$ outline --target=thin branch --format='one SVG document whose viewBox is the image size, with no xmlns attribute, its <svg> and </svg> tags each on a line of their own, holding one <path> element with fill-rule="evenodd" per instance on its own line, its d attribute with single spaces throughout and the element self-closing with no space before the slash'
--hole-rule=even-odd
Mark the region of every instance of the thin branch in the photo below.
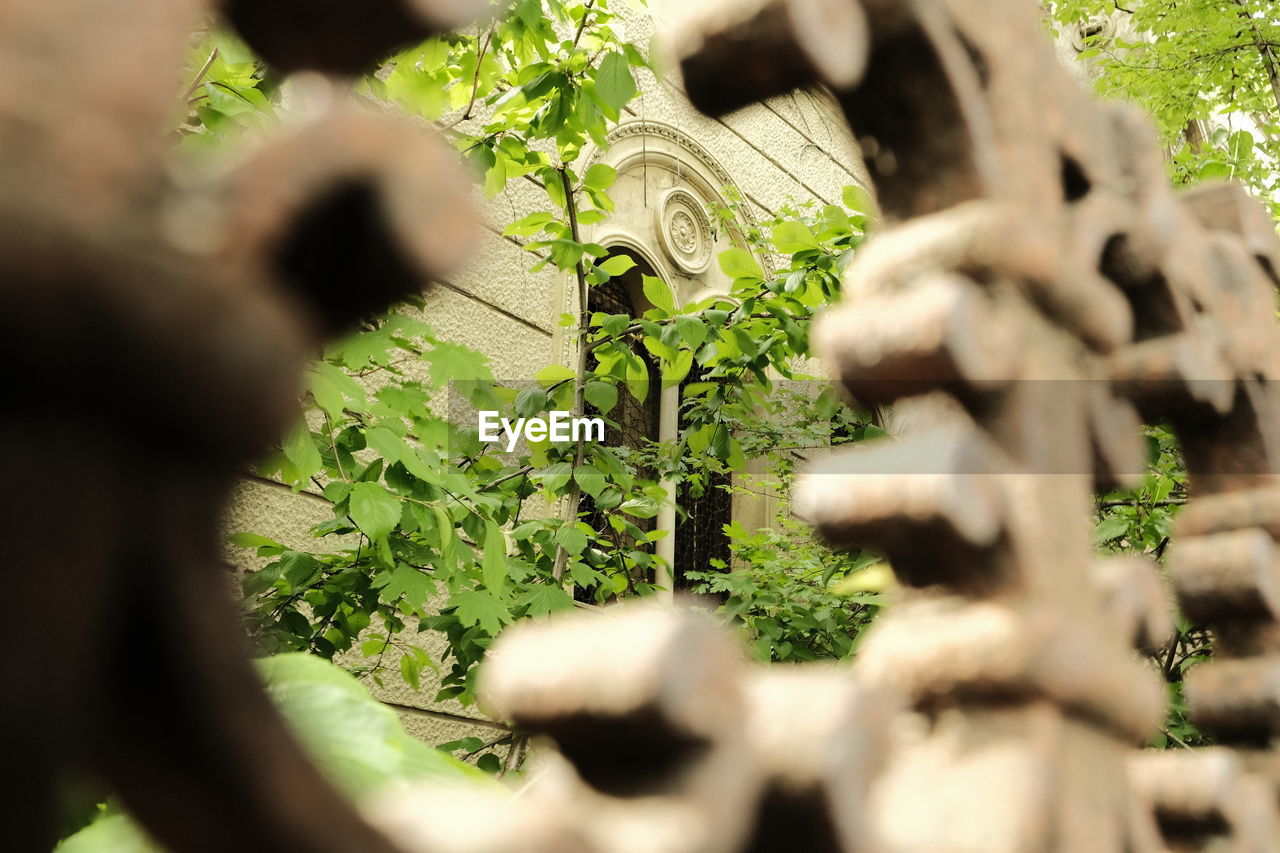
<svg viewBox="0 0 1280 853">
<path fill-rule="evenodd" d="M 595 0 L 590 0 L 584 9 L 583 15 L 573 41 L 573 47 L 577 48 L 584 33 L 587 22 L 595 4 Z"/>
<path fill-rule="evenodd" d="M 1256 21 L 1248 12 L 1243 0 L 1236 0 L 1236 4 L 1240 9 L 1240 16 L 1247 21 L 1253 36 L 1253 41 L 1265 68 L 1277 109 L 1280 112 L 1280 62 L 1278 62 L 1274 48 L 1263 36 L 1259 30 Z"/>
<path fill-rule="evenodd" d="M 190 85 L 183 95 L 181 99 L 183 103 L 188 103 L 206 76 L 219 55 L 219 48 L 214 48 L 207 60 L 198 72 Z"/>
<path fill-rule="evenodd" d="M 579 299 L 579 335 L 578 360 L 574 384 L 574 417 L 581 418 L 585 413 L 585 380 L 590 350 L 585 341 L 587 330 L 589 291 L 584 267 L 580 257 L 575 265 Z M 576 243 L 581 242 L 574 192 L 566 169 L 560 168 L 560 174 L 568 214 L 572 240 Z M 569 493 L 566 517 L 570 523 L 576 521 L 582 493 L 575 476 Z M 553 577 L 557 582 L 561 581 L 567 566 L 569 554 L 564 545 L 560 544 L 557 549 L 553 570 Z M 574 472 L 584 463 L 586 444 L 584 435 L 578 441 L 575 455 Z"/>
<path fill-rule="evenodd" d="M 483 41 L 479 42 L 479 36 L 477 36 L 478 49 L 469 100 L 463 112 L 456 118 L 446 123 L 437 125 L 440 131 L 448 130 L 465 121 L 470 120 L 478 95 L 479 79 L 483 60 L 491 43 L 496 26 L 496 21 L 490 28 Z"/>
<path fill-rule="evenodd" d="M 510 732 L 504 732 L 497 737 L 474 750 L 466 753 L 463 760 L 467 760 L 481 752 L 491 749 L 510 736 Z"/>
</svg>

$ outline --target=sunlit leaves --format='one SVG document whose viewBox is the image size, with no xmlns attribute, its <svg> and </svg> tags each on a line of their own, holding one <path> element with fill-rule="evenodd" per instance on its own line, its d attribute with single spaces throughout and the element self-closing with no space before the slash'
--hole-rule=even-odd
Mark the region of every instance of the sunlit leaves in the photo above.
<svg viewBox="0 0 1280 853">
<path fill-rule="evenodd" d="M 624 313 L 561 317 L 567 347 L 587 346 L 591 354 L 581 375 L 575 358 L 529 366 L 521 382 L 497 383 L 482 349 L 496 332 L 476 328 L 473 347 L 441 338 L 412 311 L 370 320 L 362 330 L 328 347 L 311 376 L 308 420 L 287 437 L 275 464 L 288 480 L 320 489 L 334 516 L 316 526 L 315 554 L 292 552 L 268 541 L 246 540 L 268 564 L 245 583 L 256 640 L 267 650 L 306 649 L 328 656 L 359 647 L 373 679 L 394 671 L 414 689 L 427 686 L 425 669 L 437 663 L 420 651 L 388 656 L 414 628 L 438 632 L 445 642 L 439 697 L 471 702 L 475 668 L 503 625 L 574 606 L 567 583 L 578 586 L 577 596 L 600 603 L 653 592 L 658 560 L 653 543 L 672 533 L 650 523 L 671 501 L 663 480 L 706 488 L 709 471 L 746 477 L 747 458 L 768 458 L 770 470 L 793 470 L 774 423 L 780 412 L 769 399 L 772 377 L 794 375 L 793 363 L 807 358 L 807 329 L 818 309 L 837 296 L 841 271 L 861 239 L 862 212 L 834 204 L 789 206 L 773 221 L 742 229 L 740 217 L 711 210 L 735 245 L 718 262 L 734 281 L 732 293 L 682 305 L 670 282 L 636 275 L 636 259 L 574 231 L 609 220 L 618 173 L 612 165 L 585 156 L 638 93 L 634 72 L 646 59 L 614 33 L 607 2 L 519 0 L 491 26 L 422 45 L 397 57 L 384 75 L 361 84 L 363 92 L 431 121 L 475 165 L 489 197 L 519 187 L 503 235 L 536 255 L 531 271 L 554 270 L 572 287 L 581 271 L 589 288 L 636 276 L 648 309 L 635 316 Z M 607 443 L 531 441 L 512 450 L 480 442 L 468 405 L 518 420 L 578 407 L 580 393 L 589 414 L 609 421 Z M 638 409 L 673 405 L 675 386 L 681 386 L 678 435 L 661 442 L 655 434 L 620 444 L 613 437 Z M 577 517 L 565 512 L 580 497 Z"/>
<path fill-rule="evenodd" d="M 580 465 L 573 469 L 574 481 L 580 486 L 583 492 L 594 497 L 599 497 L 606 485 L 605 473 L 591 465 Z"/>
<path fill-rule="evenodd" d="M 435 592 L 435 585 L 430 575 L 423 570 L 404 564 L 398 564 L 395 568 L 383 576 L 380 592 L 381 599 L 388 604 L 395 604 L 403 600 L 402 607 L 407 612 L 420 614 L 429 596 Z M 378 587 L 379 583 L 375 581 L 374 586 Z"/>
<path fill-rule="evenodd" d="M 733 279 L 740 279 L 763 280 L 764 274 L 760 265 L 747 249 L 735 247 L 722 253 L 719 258 L 719 265 L 724 274 Z"/>
<path fill-rule="evenodd" d="M 620 276 L 636 266 L 636 262 L 630 256 L 624 255 L 617 255 L 604 260 L 596 266 L 611 277 Z"/>
<path fill-rule="evenodd" d="M 484 548 L 481 564 L 484 586 L 496 593 L 501 593 L 507 582 L 507 538 L 498 525 L 490 521 L 485 523 Z"/>
<path fill-rule="evenodd" d="M 612 383 L 601 381 L 594 381 L 584 384 L 584 395 L 587 402 L 595 411 L 607 415 L 614 409 L 618 401 L 618 394 L 617 387 Z"/>
<path fill-rule="evenodd" d="M 617 119 L 621 110 L 637 93 L 637 88 L 626 57 L 620 52 L 609 52 L 603 58 L 595 75 L 595 91 L 598 101 L 606 110 L 611 118 Z"/>
<path fill-rule="evenodd" d="M 378 539 L 386 536 L 393 531 L 401 518 L 401 502 L 378 483 L 362 482 L 353 485 L 350 495 L 350 512 L 352 519 L 361 530 L 372 539 Z"/>
<path fill-rule="evenodd" d="M 670 286 L 657 277 L 645 275 L 642 279 L 643 292 L 646 299 L 656 308 L 665 314 L 674 313 L 676 309 L 673 294 Z"/>
<path fill-rule="evenodd" d="M 772 241 L 779 251 L 787 254 L 791 254 L 808 250 L 820 248 L 820 243 L 811 231 L 804 223 L 794 220 L 781 223 L 772 230 Z"/>
<path fill-rule="evenodd" d="M 545 229 L 547 225 L 557 220 L 553 214 L 546 212 L 537 212 L 528 215 L 507 226 L 503 231 L 504 236 L 513 236 L 527 238 L 539 233 Z"/>
<path fill-rule="evenodd" d="M 519 600 L 527 609 L 526 615 L 531 618 L 545 617 L 554 613 L 572 609 L 574 601 L 560 585 L 542 583 L 533 585 Z"/>
<path fill-rule="evenodd" d="M 487 589 L 477 588 L 457 593 L 450 598 L 449 605 L 455 608 L 457 617 L 461 624 L 466 627 L 478 626 L 493 637 L 500 632 L 503 624 L 512 621 L 510 612 L 500 599 Z"/>
<path fill-rule="evenodd" d="M 571 556 L 578 556 L 586 547 L 589 541 L 587 535 L 578 527 L 577 523 L 567 523 L 556 531 L 555 538 L 556 544 L 564 548 Z"/>
<path fill-rule="evenodd" d="M 429 351 L 422 355 L 422 360 L 430 364 L 430 376 L 434 387 L 441 388 L 452 382 L 461 381 L 477 381 L 492 380 L 493 376 L 486 356 L 468 347 L 444 341 L 440 341 Z"/>
<path fill-rule="evenodd" d="M 1170 146 L 1169 170 L 1178 183 L 1231 177 L 1245 182 L 1280 215 L 1277 192 L 1280 184 L 1274 165 L 1280 153 L 1280 97 L 1271 83 L 1280 66 L 1275 44 L 1280 43 L 1280 23 L 1271 0 L 1138 0 L 1124 4 L 1125 14 L 1120 15 L 1112 3 L 1101 0 L 1060 0 L 1053 5 L 1053 21 L 1061 32 L 1070 34 L 1091 15 L 1115 15 L 1121 23 L 1116 36 L 1095 38 L 1080 57 L 1094 73 L 1097 87 L 1105 94 L 1134 101 L 1154 117 L 1164 142 Z"/>
<path fill-rule="evenodd" d="M 321 469 L 323 462 L 305 422 L 299 421 L 290 430 L 283 443 L 283 452 L 295 470 L 296 479 L 300 483 L 307 480 Z"/>
<path fill-rule="evenodd" d="M 602 163 L 597 163 L 588 168 L 583 179 L 583 188 L 599 191 L 606 191 L 612 186 L 617 177 L 617 172 L 612 167 Z"/>
</svg>

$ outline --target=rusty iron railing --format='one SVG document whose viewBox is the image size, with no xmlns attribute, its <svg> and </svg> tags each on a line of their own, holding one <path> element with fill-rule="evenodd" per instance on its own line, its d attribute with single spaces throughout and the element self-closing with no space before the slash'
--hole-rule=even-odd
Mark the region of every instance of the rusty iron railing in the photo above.
<svg viewBox="0 0 1280 853">
<path fill-rule="evenodd" d="M 174 94 L 160 69 L 174 67 L 197 0 L 10 0 L 0 8 L 0 67 L 5 73 L 0 124 L 0 349 L 9 368 L 9 404 L 0 426 L 10 478 L 0 503 L 8 545 L 9 636 L 41 639 L 41 655 L 0 681 L 0 765 L 7 770 L 0 825 L 10 849 L 45 850 L 53 842 L 56 789 L 68 772 L 101 776 L 159 841 L 180 851 L 960 851 L 986 853 L 1276 849 L 1278 761 L 1270 746 L 1280 726 L 1277 439 L 1275 299 L 1280 243 L 1259 207 L 1231 185 L 1174 194 L 1147 122 L 1125 106 L 1092 102 L 1057 65 L 1032 0 L 774 0 L 708 5 L 670 42 L 692 102 L 716 116 L 800 86 L 827 86 L 862 144 L 886 221 L 848 273 L 846 302 L 823 320 L 817 339 L 843 387 L 858 401 L 911 412 L 907 434 L 835 459 L 807 476 L 799 507 L 832 542 L 881 548 L 904 589 L 859 653 L 855 668 L 747 669 L 732 641 L 697 614 L 645 605 L 514 628 L 498 642 L 483 677 L 487 702 L 545 744 L 529 788 L 514 800 L 480 790 L 421 790 L 368 809 L 376 832 L 307 763 L 254 680 L 218 567 L 218 522 L 240 466 L 265 450 L 288 423 L 305 358 L 322 339 L 408 294 L 462 259 L 474 229 L 463 172 L 421 131 L 345 106 L 272 142 L 225 181 L 206 240 L 180 239 L 189 223 L 166 176 L 164 134 Z M 1180 437 L 1195 495 L 1180 521 L 1169 570 L 1183 612 L 1215 629 L 1216 658 L 1187 677 L 1191 712 L 1223 746 L 1155 754 L 1139 749 L 1163 712 L 1162 687 L 1133 651 L 1167 642 L 1169 610 L 1155 567 L 1141 560 L 1097 561 L 1089 544 L 1093 487 L 1129 481 L 1143 466 L 1142 422 L 1170 422 Z M 224 12 L 259 53 L 282 68 L 352 74 L 399 45 L 474 16 L 484 4 L 447 0 L 376 0 L 353 10 L 335 4 L 226 2 Z M 48 611 L 49 589 L 74 589 Z"/>
</svg>

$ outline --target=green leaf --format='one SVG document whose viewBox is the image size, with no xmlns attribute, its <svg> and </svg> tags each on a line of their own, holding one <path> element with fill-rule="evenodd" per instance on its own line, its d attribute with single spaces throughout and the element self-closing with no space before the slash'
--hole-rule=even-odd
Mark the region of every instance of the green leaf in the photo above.
<svg viewBox="0 0 1280 853">
<path fill-rule="evenodd" d="M 703 312 L 703 316 L 707 323 L 718 328 L 724 326 L 731 316 L 730 312 L 718 309 L 708 309 Z"/>
<path fill-rule="evenodd" d="M 259 548 L 263 547 L 280 548 L 284 547 L 281 543 L 263 536 L 256 534 L 244 532 L 234 534 L 229 537 L 232 544 L 241 548 Z"/>
<path fill-rule="evenodd" d="M 511 531 L 511 538 L 517 542 L 529 539 L 544 529 L 544 524 L 540 521 L 533 521 L 520 524 Z"/>
<path fill-rule="evenodd" d="M 1113 515 L 1103 520 L 1095 527 L 1094 538 L 1096 543 L 1103 544 L 1124 535 L 1129 530 L 1129 520 L 1119 515 Z"/>
<path fill-rule="evenodd" d="M 395 712 L 373 698 L 353 676 L 325 660 L 305 654 L 287 654 L 264 659 L 257 664 L 266 681 L 267 692 L 284 715 L 290 729 L 321 768 L 351 796 L 365 796 L 393 781 L 435 778 L 485 784 L 481 774 L 461 762 L 408 735 Z"/>
<path fill-rule="evenodd" d="M 321 658 L 305 654 L 282 654 L 258 661 L 258 668 L 266 683 L 266 692 L 283 716 L 288 727 L 314 762 L 350 797 L 363 798 L 392 784 L 431 780 L 445 784 L 464 784 L 498 792 L 502 789 L 485 773 L 408 735 L 395 712 L 372 697 L 360 682 L 341 668 Z M 162 849 L 150 842 L 133 821 L 124 815 L 106 814 L 58 845 L 57 853 L 158 853 Z M 195 748 L 179 740 L 168 745 L 174 755 L 180 758 Z"/>
<path fill-rule="evenodd" d="M 628 390 L 637 401 L 642 402 L 646 399 L 649 391 L 650 377 L 645 361 L 637 355 L 628 351 L 626 355 L 625 376 L 625 382 Z"/>
<path fill-rule="evenodd" d="M 557 364 L 553 364 L 543 368 L 535 374 L 535 379 L 545 386 L 549 386 L 560 382 L 574 379 L 577 375 L 573 370 L 565 366 Z"/>
<path fill-rule="evenodd" d="M 304 421 L 298 421 L 290 430 L 283 443 L 283 449 L 285 456 L 296 469 L 299 483 L 305 481 L 323 468 L 322 458 L 316 447 L 309 429 Z"/>
<path fill-rule="evenodd" d="M 854 185 L 846 185 L 842 191 L 842 200 L 845 207 L 851 210 L 870 216 L 875 212 L 876 206 L 870 195 L 864 188 Z"/>
<path fill-rule="evenodd" d="M 295 591 L 307 587 L 317 579 L 323 569 L 323 565 L 311 555 L 295 551 L 287 551 L 280 558 L 280 570 L 281 576 L 286 582 L 290 591 Z"/>
<path fill-rule="evenodd" d="M 558 492 L 568 483 L 572 475 L 572 466 L 565 461 L 547 466 L 538 477 L 542 486 L 549 491 Z"/>
<path fill-rule="evenodd" d="M 719 258 L 719 264 L 722 271 L 732 279 L 748 279 L 763 280 L 764 276 L 763 270 L 753 256 L 745 249 L 735 247 L 722 252 Z"/>
<path fill-rule="evenodd" d="M 605 488 L 606 480 L 604 473 L 590 465 L 579 465 L 574 470 L 574 479 L 584 492 L 594 497 L 598 497 Z"/>
<path fill-rule="evenodd" d="M 534 212 L 507 226 L 503 232 L 504 236 L 530 237 L 542 231 L 551 223 L 555 221 L 555 217 L 549 212 Z"/>
<path fill-rule="evenodd" d="M 484 748 L 485 741 L 477 737 L 467 737 L 437 745 L 436 749 L 445 752 L 454 752 L 461 751 L 465 753 L 474 753 L 479 751 Z"/>
<path fill-rule="evenodd" d="M 507 540 L 501 528 L 491 520 L 485 525 L 486 533 L 483 545 L 482 574 L 485 587 L 498 593 L 502 591 L 507 579 Z"/>
<path fill-rule="evenodd" d="M 520 599 L 520 603 L 527 606 L 527 616 L 536 618 L 572 609 L 574 605 L 573 600 L 563 588 L 553 583 L 534 584 Z"/>
<path fill-rule="evenodd" d="M 662 360 L 674 360 L 677 356 L 677 350 L 666 344 L 659 338 L 647 337 L 643 341 L 646 349 L 652 354 Z"/>
<path fill-rule="evenodd" d="M 632 319 L 629 315 L 623 314 L 606 315 L 601 322 L 601 327 L 605 334 L 611 337 L 615 338 L 621 335 L 630 327 Z"/>
<path fill-rule="evenodd" d="M 636 266 L 636 261 L 628 255 L 615 255 L 597 264 L 597 268 L 608 274 L 611 277 L 620 276 Z"/>
<path fill-rule="evenodd" d="M 506 185 L 508 179 L 507 162 L 504 156 L 498 154 L 492 167 L 486 170 L 484 177 L 483 191 L 487 199 L 492 199 L 502 192 Z"/>
<path fill-rule="evenodd" d="M 549 402 L 547 392 L 539 388 L 528 388 L 521 391 L 517 394 L 514 406 L 517 416 L 525 418 L 531 418 L 546 410 Z"/>
<path fill-rule="evenodd" d="M 375 427 L 366 430 L 364 434 L 367 446 L 373 450 L 381 457 L 389 462 L 401 461 L 408 454 L 408 447 L 404 440 L 386 427 Z"/>
<path fill-rule="evenodd" d="M 449 599 L 449 605 L 457 608 L 457 617 L 464 627 L 478 626 L 492 636 L 496 636 L 504 623 L 511 621 L 510 612 L 499 599 L 486 589 L 474 589 L 457 592 Z"/>
<path fill-rule="evenodd" d="M 601 101 L 618 114 L 637 93 L 637 88 L 626 57 L 619 52 L 609 52 L 604 56 L 595 75 L 596 93 Z"/>
<path fill-rule="evenodd" d="M 421 613 L 428 598 L 434 591 L 435 585 L 430 576 L 419 569 L 403 564 L 399 564 L 385 576 L 386 583 L 382 587 L 379 594 L 381 600 L 390 604 L 395 604 L 403 598 L 403 603 L 410 612 Z"/>
<path fill-rule="evenodd" d="M 326 375 L 312 371 L 309 375 L 311 393 L 317 404 L 328 416 L 332 420 L 337 420 L 342 414 L 346 404 L 345 397 L 336 385 Z"/>
<path fill-rule="evenodd" d="M 589 404 L 602 414 L 607 414 L 616 406 L 618 399 L 617 387 L 611 383 L 598 381 L 594 381 L 586 384 L 583 389 L 584 397 Z"/>
<path fill-rule="evenodd" d="M 109 815 L 100 818 L 65 840 L 57 846 L 56 853 L 161 853 L 161 848 L 154 845 L 128 816 L 120 814 Z"/>
<path fill-rule="evenodd" d="M 797 221 L 786 221 L 773 228 L 772 241 L 779 250 L 785 254 L 792 254 L 821 247 L 819 242 L 807 226 Z"/>
<path fill-rule="evenodd" d="M 447 510 L 438 503 L 432 503 L 430 508 L 436 523 L 437 533 L 439 538 L 438 546 L 443 554 L 452 541 L 455 527 L 452 518 Z"/>
<path fill-rule="evenodd" d="M 1198 179 L 1207 181 L 1209 180 L 1230 179 L 1234 174 L 1234 169 L 1230 164 L 1217 160 L 1210 160 L 1201 165 L 1197 173 Z"/>
<path fill-rule="evenodd" d="M 610 188 L 617 178 L 617 171 L 612 167 L 602 163 L 597 163 L 588 168 L 583 180 L 583 187 L 599 191 L 604 191 Z"/>
<path fill-rule="evenodd" d="M 694 353 L 689 350 L 681 350 L 673 361 L 663 363 L 663 380 L 668 386 L 680 383 L 687 377 L 692 368 L 694 361 Z"/>
<path fill-rule="evenodd" d="M 406 654 L 401 657 L 399 667 L 403 680 L 410 686 L 412 690 L 417 691 L 421 689 L 420 676 L 420 668 L 416 663 L 412 656 Z"/>
<path fill-rule="evenodd" d="M 568 522 L 557 530 L 555 536 L 556 543 L 572 556 L 576 556 L 582 553 L 589 541 L 587 535 L 579 529 L 576 522 Z"/>
<path fill-rule="evenodd" d="M 1239 161 L 1252 159 L 1255 145 L 1254 137 L 1247 131 L 1242 130 L 1234 133 L 1230 136 L 1228 143 L 1228 151 L 1232 159 Z"/>
<path fill-rule="evenodd" d="M 676 309 L 674 298 L 671 288 L 659 278 L 646 275 L 642 277 L 644 295 L 654 307 L 668 314 L 674 313 Z"/>
<path fill-rule="evenodd" d="M 391 533 L 399 523 L 401 516 L 401 502 L 378 483 L 361 482 L 353 485 L 349 500 L 350 514 L 357 527 L 371 539 L 380 539 Z"/>
<path fill-rule="evenodd" d="M 708 333 L 707 325 L 700 319 L 689 316 L 680 316 L 675 319 L 676 327 L 685 344 L 693 350 L 697 350 L 706 340 Z"/>
<path fill-rule="evenodd" d="M 440 341 L 434 345 L 433 349 L 422 356 L 423 360 L 429 363 L 432 385 L 436 388 L 443 388 L 452 381 L 492 380 L 493 376 L 488 366 L 488 357 L 470 348 L 445 341 Z"/>
</svg>

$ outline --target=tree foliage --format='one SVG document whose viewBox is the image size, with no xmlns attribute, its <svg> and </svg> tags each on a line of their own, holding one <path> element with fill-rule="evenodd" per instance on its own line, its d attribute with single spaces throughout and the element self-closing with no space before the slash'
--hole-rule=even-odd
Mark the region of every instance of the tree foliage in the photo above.
<svg viewBox="0 0 1280 853">
<path fill-rule="evenodd" d="M 257 642 L 268 653 L 304 651 L 339 660 L 379 681 L 391 666 L 414 689 L 425 671 L 444 667 L 439 698 L 472 702 L 476 664 L 505 625 L 575 607 L 652 593 L 662 575 L 653 543 L 669 533 L 649 523 L 670 500 L 663 481 L 703 492 L 713 473 L 743 475 L 749 458 L 770 458 L 779 470 L 789 464 L 776 438 L 780 422 L 805 432 L 806 447 L 829 443 L 834 391 L 796 395 L 780 410 L 778 379 L 815 383 L 805 372 L 810 322 L 838 293 L 841 274 L 864 235 L 871 200 L 851 186 L 839 205 L 798 204 L 771 222 L 751 227 L 730 187 L 725 208 L 710 213 L 735 245 L 717 259 L 732 292 L 681 305 L 664 282 L 646 277 L 643 290 L 651 307 L 640 316 L 583 311 L 561 319 L 583 356 L 576 365 L 546 364 L 523 383 L 496 382 L 485 355 L 438 336 L 417 305 L 406 305 L 329 347 L 312 368 L 303 417 L 259 472 L 328 501 L 333 517 L 315 528 L 315 547 L 301 552 L 250 532 L 234 538 L 266 562 L 244 582 L 248 621 Z M 579 284 L 580 295 L 632 270 L 634 260 L 582 239 L 582 229 L 611 215 L 614 169 L 585 159 L 638 93 L 635 74 L 648 60 L 619 34 L 615 15 L 603 1 L 524 3 L 476 32 L 438 38 L 398 55 L 355 88 L 358 96 L 425 121 L 475 164 L 490 197 L 518 182 L 540 195 L 540 208 L 507 225 L 504 236 L 522 241 L 534 270 L 552 267 Z M 816 596 L 869 561 L 859 555 L 835 555 L 811 540 L 803 550 L 779 547 L 766 575 L 753 575 L 753 591 L 727 608 L 754 638 L 771 637 L 771 657 L 844 656 L 873 606 L 833 597 L 812 629 L 801 598 L 786 593 L 795 575 Z M 672 385 L 684 385 L 681 429 L 675 440 L 622 447 L 589 442 L 530 442 L 509 455 L 477 438 L 474 420 L 457 414 L 483 408 L 525 417 L 587 408 L 612 421 L 627 399 L 646 401 Z M 216 145 L 279 112 L 277 83 L 220 34 L 192 52 L 193 73 L 218 49 L 195 90 L 187 144 Z M 417 644 L 420 630 L 437 632 L 447 642 L 442 661 Z M 800 643 L 776 636 L 775 623 L 815 634 Z M 765 615 L 777 601 L 791 608 L 788 619 Z M 759 549 L 743 547 L 737 558 L 754 562 Z M 258 93 L 228 101 L 223 95 L 243 89 Z"/>
<path fill-rule="evenodd" d="M 1088 38 L 1080 58 L 1095 67 L 1097 87 L 1102 94 L 1134 101 L 1152 114 L 1169 149 L 1171 174 L 1178 183 L 1231 176 L 1245 182 L 1280 215 L 1280 180 L 1275 169 L 1280 157 L 1280 17 L 1272 0 L 1132 0 L 1126 4 L 1107 0 L 1057 0 L 1052 5 L 1052 21 L 1061 31 L 1073 33 L 1096 16 L 1112 15 L 1119 25 L 1114 36 L 1107 28 Z"/>
<path fill-rule="evenodd" d="M 312 760 L 331 781 L 351 797 L 362 798 L 389 784 L 429 780 L 446 780 L 451 783 L 487 786 L 497 785 L 484 772 L 427 745 L 407 733 L 393 710 L 372 698 L 357 680 L 340 668 L 311 655 L 294 654 L 277 656 L 257 662 L 269 695 Z M 56 849 L 62 853 L 154 853 L 161 849 L 150 841 L 129 817 L 110 802 L 100 805 L 89 824 L 63 841 Z M 176 742 L 172 747 L 179 753 L 184 746 Z"/>
<path fill-rule="evenodd" d="M 1088 0 L 1060 0 L 1052 4 L 1052 23 L 1065 32 L 1078 32 L 1081 25 L 1094 22 L 1079 59 L 1088 66 L 1101 93 L 1134 101 L 1153 115 L 1167 148 L 1171 179 L 1180 184 L 1227 178 L 1239 179 L 1280 217 L 1280 15 L 1269 0 L 1134 0 L 1128 4 Z M 1160 426 L 1148 428 L 1149 469 L 1138 489 L 1099 496 L 1096 541 L 1103 552 L 1136 551 L 1161 560 L 1168 545 L 1174 517 L 1188 498 L 1185 471 L 1174 435 Z M 1180 686 L 1187 669 L 1212 655 L 1211 637 L 1202 627 L 1175 616 L 1177 631 L 1170 645 L 1152 658 L 1170 688 L 1170 712 L 1157 744 L 1167 746 L 1204 744 L 1206 738 L 1188 721 Z M 1116 32 L 1095 26 L 1102 15 L 1117 22 Z"/>
</svg>

